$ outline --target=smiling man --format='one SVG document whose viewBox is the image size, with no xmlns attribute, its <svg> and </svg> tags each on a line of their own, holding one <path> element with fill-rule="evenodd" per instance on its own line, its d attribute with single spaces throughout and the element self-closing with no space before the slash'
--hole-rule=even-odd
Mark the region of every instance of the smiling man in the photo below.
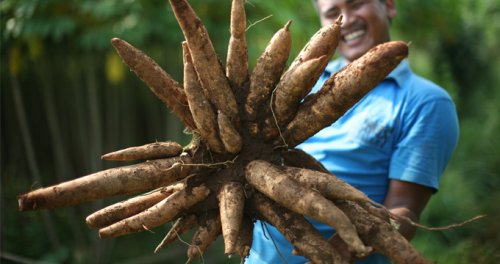
<svg viewBox="0 0 500 264">
<path fill-rule="evenodd" d="M 432 195 L 437 192 L 440 178 L 456 146 L 458 139 L 458 123 L 455 106 L 447 92 L 433 83 L 418 76 L 411 71 L 408 60 L 405 60 L 376 87 L 358 103 L 336 122 L 298 146 L 321 162 L 328 170 L 365 193 L 373 200 L 383 204 L 395 214 L 404 215 L 418 223 L 421 214 Z M 343 15 L 341 38 L 337 51 L 342 57 L 330 63 L 310 93 L 316 93 L 328 78 L 345 66 L 360 57 L 374 46 L 391 40 L 390 29 L 392 20 L 396 17 L 396 6 L 393 0 L 312 0 L 323 26 L 333 23 L 339 16 Z M 293 250 L 292 246 L 273 226 L 259 222 L 255 225 L 253 246 L 247 263 L 282 263 L 282 257 L 289 263 L 303 263 L 308 261 Z M 308 219 L 335 248 L 351 263 L 391 263 L 384 256 L 375 252 L 366 259 L 360 260 L 335 233 L 333 229 L 321 223 Z M 416 228 L 403 221 L 399 230 L 409 241 L 416 235 Z M 380 211 L 372 208 L 371 213 L 385 217 Z"/>
<path fill-rule="evenodd" d="M 390 41 L 390 32 L 389 30 L 391 21 L 396 15 L 396 10 L 394 0 L 380 0 L 376 1 L 366 0 L 356 0 L 326 1 L 320 0 L 313 2 L 320 16 L 322 26 L 326 26 L 331 24 L 338 18 L 341 13 L 344 16 L 341 34 L 341 41 L 339 42 L 338 51 L 346 60 L 350 62 L 360 57 L 371 48 L 379 44 Z"/>
<path fill-rule="evenodd" d="M 375 202 L 382 203 L 395 214 L 404 215 L 418 223 L 421 214 L 432 195 L 437 191 L 440 178 L 456 146 L 458 139 L 458 123 L 454 103 L 446 91 L 433 83 L 418 76 L 411 71 L 408 60 L 403 60 L 400 65 L 358 103 L 336 122 L 298 146 L 321 162 L 328 170 L 365 193 Z M 346 65 L 357 59 L 374 46 L 391 40 L 390 29 L 392 19 L 396 17 L 396 6 L 393 0 L 313 0 L 323 27 L 332 23 L 343 14 L 341 37 L 337 51 L 342 57 L 337 60 L 330 62 L 311 93 L 317 92 L 329 77 Z M 305 263 L 307 259 L 292 254 L 293 246 L 272 226 L 258 222 L 255 226 L 253 246 L 247 263 L 282 263 L 281 256 L 277 253 L 276 247 L 287 263 Z M 335 233 L 333 229 L 321 223 L 308 219 L 335 248 L 351 263 L 358 261 L 355 255 Z M 406 239 L 410 240 L 416 235 L 416 228 L 403 221 L 399 230 Z M 358 263 L 391 263 L 382 255 L 375 252 L 365 259 Z M 384 217 L 380 212 L 372 207 L 371 213 Z M 274 239 L 275 245 L 269 236 Z"/>
</svg>

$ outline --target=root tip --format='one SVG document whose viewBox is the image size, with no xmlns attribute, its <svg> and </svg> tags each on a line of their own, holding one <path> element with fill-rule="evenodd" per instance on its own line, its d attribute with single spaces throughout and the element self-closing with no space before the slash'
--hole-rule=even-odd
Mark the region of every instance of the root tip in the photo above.
<svg viewBox="0 0 500 264">
<path fill-rule="evenodd" d="M 338 18 L 335 22 L 335 24 L 339 25 L 339 27 L 342 23 L 343 16 L 341 13 L 341 16 L 340 14 Z"/>
<path fill-rule="evenodd" d="M 162 248 L 163 247 L 159 246 L 155 249 L 154 253 L 156 253 L 162 250 Z"/>
<path fill-rule="evenodd" d="M 86 224 L 87 224 L 89 228 L 94 228 L 95 226 L 93 224 L 91 216 L 88 216 L 86 219 Z"/>
<path fill-rule="evenodd" d="M 112 40 L 111 38 L 111 43 L 114 47 L 115 46 L 123 42 L 124 41 L 118 38 L 113 38 Z"/>
</svg>

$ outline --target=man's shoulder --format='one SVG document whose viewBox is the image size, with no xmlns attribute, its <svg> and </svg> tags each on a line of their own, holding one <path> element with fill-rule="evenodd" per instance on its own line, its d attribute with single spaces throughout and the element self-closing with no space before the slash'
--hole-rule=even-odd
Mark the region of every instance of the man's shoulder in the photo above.
<svg viewBox="0 0 500 264">
<path fill-rule="evenodd" d="M 409 100 L 413 102 L 423 103 L 435 100 L 452 100 L 450 96 L 446 90 L 431 81 L 420 76 L 412 71 L 408 60 L 404 60 L 384 79 L 393 81 L 396 84 L 395 89 L 400 91 L 403 96 L 401 98 L 405 100 Z"/>
<path fill-rule="evenodd" d="M 422 102 L 426 102 L 436 100 L 447 100 L 452 101 L 452 99 L 448 92 L 443 88 L 435 83 L 412 72 L 411 73 L 401 88 L 409 95 L 409 97 Z"/>
<path fill-rule="evenodd" d="M 412 71 L 408 60 L 404 60 L 384 79 L 394 81 L 405 96 L 404 97 L 414 102 L 418 102 L 422 103 L 434 100 L 447 100 L 452 101 L 452 99 L 448 92 L 442 87 L 427 79 L 420 76 Z M 321 81 L 324 82 L 330 75 L 339 71 L 346 66 L 345 60 L 339 58 L 330 62 L 325 69 L 325 73 Z"/>
</svg>

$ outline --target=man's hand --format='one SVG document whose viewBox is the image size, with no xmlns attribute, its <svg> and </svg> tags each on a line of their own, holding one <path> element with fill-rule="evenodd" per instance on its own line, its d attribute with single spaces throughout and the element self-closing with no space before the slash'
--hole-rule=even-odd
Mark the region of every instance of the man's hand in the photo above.
<svg viewBox="0 0 500 264">
<path fill-rule="evenodd" d="M 344 259 L 350 263 L 353 263 L 357 261 L 363 260 L 369 257 L 373 253 L 375 253 L 372 247 L 366 245 L 367 253 L 362 255 L 358 254 L 352 247 L 347 245 L 340 237 L 336 232 L 328 241 L 337 251 Z M 373 206 L 369 206 L 369 211 L 371 214 L 376 216 L 382 219 L 387 222 L 389 222 L 389 214 L 385 211 L 379 208 Z M 298 256 L 302 256 L 298 249 L 294 248 L 291 254 Z M 305 264 L 310 263 L 309 261 Z"/>
<path fill-rule="evenodd" d="M 408 217 L 414 222 L 418 222 L 421 214 L 434 191 L 432 188 L 417 184 L 393 179 L 390 179 L 388 192 L 384 201 L 384 206 L 388 208 L 391 213 Z M 352 263 L 366 258 L 370 255 L 378 252 L 374 252 L 373 248 L 367 247 L 371 251 L 363 256 L 357 256 L 355 251 L 342 241 L 342 239 L 335 233 L 328 241 L 348 262 Z M 398 223 L 402 224 L 399 231 L 409 242 L 414 237 L 417 228 L 408 223 L 403 221 Z M 388 213 L 382 209 L 370 206 L 368 210 L 371 214 L 376 216 L 390 223 L 390 217 Z M 296 255 L 302 255 L 299 251 L 294 249 L 293 254 Z"/>
</svg>

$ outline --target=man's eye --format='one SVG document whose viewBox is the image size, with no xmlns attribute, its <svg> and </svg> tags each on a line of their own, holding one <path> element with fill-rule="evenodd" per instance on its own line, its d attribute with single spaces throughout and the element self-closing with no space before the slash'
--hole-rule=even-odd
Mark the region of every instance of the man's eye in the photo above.
<svg viewBox="0 0 500 264">
<path fill-rule="evenodd" d="M 333 18 L 335 19 L 339 17 L 340 13 L 334 12 L 336 13 L 327 13 L 325 16 L 325 18 Z"/>
<path fill-rule="evenodd" d="M 355 9 L 356 10 L 360 8 L 364 3 L 363 1 L 359 1 L 357 2 L 352 5 L 352 9 Z"/>
</svg>

